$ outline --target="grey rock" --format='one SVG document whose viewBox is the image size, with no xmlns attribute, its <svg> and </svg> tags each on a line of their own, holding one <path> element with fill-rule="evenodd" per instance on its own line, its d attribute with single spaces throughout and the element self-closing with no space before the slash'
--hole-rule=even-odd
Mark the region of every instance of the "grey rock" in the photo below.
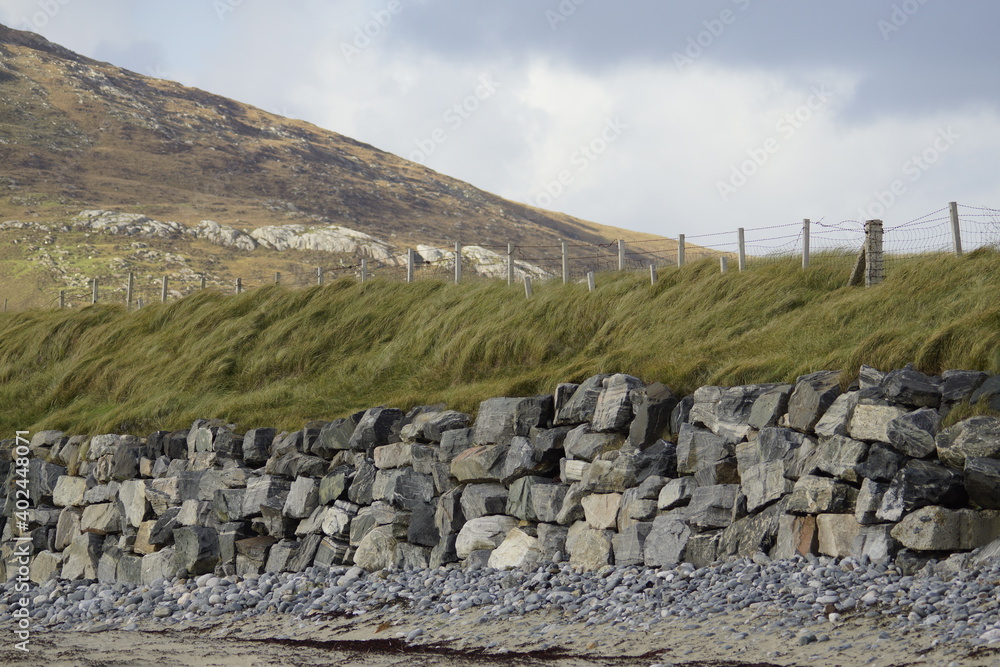
<svg viewBox="0 0 1000 667">
<path fill-rule="evenodd" d="M 849 436 L 849 429 L 853 414 L 861 398 L 861 391 L 852 391 L 838 396 L 816 424 L 814 431 L 820 437 Z"/>
<path fill-rule="evenodd" d="M 534 450 L 536 459 L 540 461 L 550 461 L 557 460 L 562 457 L 564 449 L 564 443 L 566 436 L 573 427 L 567 426 L 559 426 L 550 429 L 537 427 L 530 429 L 529 439 Z"/>
<path fill-rule="evenodd" d="M 964 474 L 964 482 L 965 488 L 971 501 L 983 509 L 1000 509 L 1000 460 L 991 458 L 973 457 L 967 457 L 965 461 Z"/>
<path fill-rule="evenodd" d="M 179 507 L 174 507 L 166 510 L 156 521 L 150 530 L 148 540 L 151 545 L 160 547 L 168 545 L 173 542 L 173 530 L 181 525 L 178 520 L 180 509 Z"/>
<path fill-rule="evenodd" d="M 681 399 L 674 408 L 671 413 L 670 424 L 670 433 L 675 434 L 679 432 L 682 425 L 689 422 L 690 412 L 694 404 L 694 398 L 692 394 Z"/>
<path fill-rule="evenodd" d="M 141 560 L 140 569 L 140 573 L 142 584 L 150 586 L 159 579 L 171 578 L 176 575 L 177 571 L 175 560 L 174 547 L 169 547 L 152 554 L 144 555 Z M 64 579 L 65 577 L 65 566 L 64 568 Z"/>
<path fill-rule="evenodd" d="M 869 450 L 869 445 L 842 435 L 836 435 L 820 442 L 815 459 L 815 465 L 819 470 L 839 479 L 854 483 L 860 482 L 862 478 L 858 471 L 859 466 L 867 457 Z"/>
<path fill-rule="evenodd" d="M 707 530 L 729 526 L 733 520 L 733 509 L 739 490 L 739 484 L 729 484 L 695 488 L 689 504 L 686 509 L 688 525 L 698 530 Z"/>
<path fill-rule="evenodd" d="M 856 522 L 852 514 L 822 514 L 817 517 L 817 524 L 819 553 L 836 558 L 845 558 L 850 556 L 854 542 L 861 530 L 861 526 Z"/>
<path fill-rule="evenodd" d="M 716 530 L 704 533 L 692 535 L 685 552 L 685 560 L 698 568 L 707 567 L 715 562 L 718 558 L 719 543 L 721 538 L 721 531 Z"/>
<path fill-rule="evenodd" d="M 326 474 L 319 482 L 318 495 L 318 501 L 320 505 L 328 505 L 343 497 L 346 491 L 349 487 L 353 478 L 353 468 L 342 466 Z"/>
<path fill-rule="evenodd" d="M 909 411 L 905 408 L 897 405 L 876 404 L 861 402 L 855 408 L 849 428 L 850 434 L 853 439 L 874 442 L 889 443 L 890 439 L 888 434 L 889 426 L 895 419 L 904 415 Z"/>
<path fill-rule="evenodd" d="M 748 385 L 727 388 L 707 386 L 699 388 L 694 395 L 694 402 L 689 417 L 691 424 L 701 425 L 717 435 L 732 443 L 738 442 L 746 436 L 751 428 L 748 422 L 757 399 L 777 389 L 780 385 Z"/>
<path fill-rule="evenodd" d="M 963 468 L 966 457 L 987 458 L 1000 458 L 1000 418 L 990 417 L 973 417 L 941 431 L 936 438 L 936 445 L 939 459 L 948 466 Z"/>
<path fill-rule="evenodd" d="M 880 385 L 880 392 L 885 399 L 897 404 L 901 404 L 916 407 L 930 407 L 937 408 L 941 403 L 942 389 L 939 379 L 930 377 L 913 369 L 905 368 L 888 372 Z"/>
<path fill-rule="evenodd" d="M 556 517 L 556 522 L 561 525 L 569 525 L 575 522 L 583 520 L 585 516 L 582 504 L 583 498 L 592 493 L 584 487 L 582 483 L 578 482 L 570 485 L 563 497 L 562 505 Z"/>
<path fill-rule="evenodd" d="M 613 461 L 600 459 L 593 462 L 586 467 L 581 476 L 580 483 L 581 487 L 591 493 L 621 493 L 637 484 L 637 461 L 635 456 L 631 454 L 622 454 Z"/>
<path fill-rule="evenodd" d="M 598 570 L 610 564 L 613 556 L 612 543 L 613 531 L 593 529 L 581 521 L 570 527 L 567 537 L 566 545 L 570 556 L 569 562 L 574 568 L 587 572 Z"/>
<path fill-rule="evenodd" d="M 50 463 L 39 459 L 29 458 L 28 467 L 27 489 L 32 505 L 37 507 L 43 504 L 51 504 L 53 492 L 60 477 L 65 476 L 68 472 L 66 467 Z"/>
<path fill-rule="evenodd" d="M 360 505 L 370 505 L 374 500 L 373 496 L 377 470 L 369 460 L 365 459 L 356 462 L 355 475 L 348 490 L 348 497 L 351 502 Z"/>
<path fill-rule="evenodd" d="M 552 420 L 553 400 L 551 394 L 524 398 L 492 398 L 481 402 L 473 431 L 473 445 L 507 445 L 513 436 L 528 436 L 532 427 L 544 427 Z"/>
<path fill-rule="evenodd" d="M 349 542 L 353 546 L 359 546 L 365 535 L 376 527 L 387 526 L 391 528 L 391 533 L 395 539 L 404 539 L 408 536 L 409 524 L 409 513 L 397 511 L 387 504 L 382 502 L 378 502 L 370 506 L 360 508 L 357 514 L 351 522 Z"/>
<path fill-rule="evenodd" d="M 541 559 L 541 555 L 538 544 L 538 538 L 522 530 L 516 528 L 509 531 L 497 548 L 491 552 L 487 565 L 491 568 L 499 570 L 508 570 L 518 568 L 536 567 Z"/>
<path fill-rule="evenodd" d="M 683 424 L 680 430 L 676 452 L 677 456 L 677 471 L 681 474 L 693 474 L 735 454 L 735 446 L 730 442 L 706 429 L 688 424 Z"/>
<path fill-rule="evenodd" d="M 465 487 L 459 487 L 440 496 L 437 501 L 435 516 L 435 525 L 440 535 L 444 536 L 458 532 L 465 523 L 465 518 L 461 504 L 461 497 Z"/>
<path fill-rule="evenodd" d="M 603 388 L 598 398 L 591 424 L 593 430 L 599 432 L 627 432 L 634 415 L 633 410 L 633 402 L 638 401 L 645 389 L 644 383 L 637 378 L 623 374 L 615 374 L 605 379 Z"/>
<path fill-rule="evenodd" d="M 531 484 L 530 489 L 530 497 L 532 512 L 539 522 L 555 523 L 563 506 L 569 487 L 559 484 Z M 520 515 L 508 512 L 514 516 Z"/>
<path fill-rule="evenodd" d="M 351 449 L 350 441 L 358 425 L 365 413 L 359 412 L 347 417 L 337 418 L 323 426 L 318 437 L 310 449 L 310 453 L 323 458 L 330 458 L 337 452 Z"/>
<path fill-rule="evenodd" d="M 614 557 L 614 561 L 617 566 L 626 566 L 643 565 L 645 561 L 645 545 L 646 539 L 653 527 L 653 521 L 639 522 L 632 524 L 612 537 L 612 545 Z"/>
<path fill-rule="evenodd" d="M 503 516 L 486 516 L 467 521 L 458 535 L 456 542 L 456 553 L 460 559 L 466 559 L 475 550 L 494 550 L 504 539 L 509 531 L 517 526 L 517 520 L 511 517 Z"/>
<path fill-rule="evenodd" d="M 53 504 L 58 507 L 77 506 L 82 506 L 87 488 L 87 481 L 80 477 L 62 475 L 57 480 L 53 490 Z"/>
<path fill-rule="evenodd" d="M 145 495 L 145 482 L 141 480 L 127 480 L 122 483 L 119 489 L 118 498 L 119 512 L 123 516 L 130 526 L 137 528 L 151 513 L 151 506 Z"/>
<path fill-rule="evenodd" d="M 432 549 L 405 542 L 400 542 L 396 548 L 394 565 L 397 569 L 408 570 L 422 570 L 428 568 L 431 559 Z"/>
<path fill-rule="evenodd" d="M 592 494 L 585 497 L 581 501 L 584 511 L 585 520 L 590 527 L 597 530 L 614 530 L 617 526 L 618 517 L 623 495 L 616 493 L 608 494 Z"/>
<path fill-rule="evenodd" d="M 433 479 L 428 475 L 418 473 L 411 468 L 383 470 L 378 471 L 373 489 L 373 500 L 384 500 L 396 507 L 405 508 L 409 507 L 412 502 L 425 503 L 431 502 L 434 496 L 434 486 Z"/>
<path fill-rule="evenodd" d="M 241 521 L 224 523 L 219 527 L 218 532 L 220 563 L 235 563 L 236 557 L 236 542 L 243 539 L 250 537 L 250 533 L 246 523 Z"/>
<path fill-rule="evenodd" d="M 658 496 L 657 505 L 658 509 L 665 511 L 688 505 L 695 489 L 697 488 L 697 484 L 692 477 L 682 477 L 669 480 L 662 488 Z"/>
<path fill-rule="evenodd" d="M 173 531 L 177 566 L 186 570 L 193 575 L 202 574 L 213 571 L 220 558 L 218 533 L 215 529 L 199 526 L 179 527 Z"/>
<path fill-rule="evenodd" d="M 381 526 L 369 531 L 361 541 L 354 556 L 354 563 L 367 571 L 375 571 L 393 567 L 396 562 L 396 549 L 399 542 L 393 535 L 391 527 Z"/>
<path fill-rule="evenodd" d="M 468 428 L 471 423 L 471 416 L 465 413 L 450 411 L 434 411 L 420 414 L 415 417 L 411 423 L 403 427 L 400 435 L 405 439 L 420 442 L 440 443 L 445 432 L 453 430 Z"/>
<path fill-rule="evenodd" d="M 367 410 L 359 421 L 348 443 L 350 449 L 357 451 L 366 451 L 376 447 L 388 444 L 398 435 L 404 416 L 400 409 L 379 407 Z"/>
<path fill-rule="evenodd" d="M 548 523 L 542 523 L 537 526 L 538 548 L 543 559 L 549 561 L 555 561 L 559 554 L 564 554 L 566 551 L 566 542 L 568 535 L 568 528 Z"/>
<path fill-rule="evenodd" d="M 918 460 L 911 460 L 894 477 L 883 497 L 882 503 L 876 515 L 880 521 L 892 522 L 899 521 L 905 515 L 919 508 L 930 505 L 940 505 L 948 507 L 961 507 L 967 499 L 961 472 L 928 461 Z"/>
<path fill-rule="evenodd" d="M 416 503 L 412 505 L 407 533 L 407 542 L 414 545 L 429 547 L 434 547 L 440 540 L 440 534 L 436 526 L 435 505 L 430 503 Z"/>
<path fill-rule="evenodd" d="M 273 456 L 265 463 L 265 474 L 274 475 L 292 479 L 302 476 L 309 477 L 322 477 L 328 467 L 328 462 L 324 459 L 297 451 L 290 451 L 286 453 Z"/>
<path fill-rule="evenodd" d="M 504 460 L 509 445 L 482 445 L 472 447 L 463 451 L 455 457 L 450 466 L 451 473 L 460 483 L 489 482 L 498 482 L 502 479 Z"/>
<path fill-rule="evenodd" d="M 815 516 L 798 516 L 786 514 L 779 517 L 779 528 L 776 543 L 770 554 L 772 558 L 789 559 L 797 555 L 803 556 L 818 553 L 818 530 Z"/>
<path fill-rule="evenodd" d="M 489 515 L 504 514 L 507 506 L 508 498 L 508 490 L 503 485 L 495 483 L 488 483 L 484 484 L 471 484 L 465 487 L 461 495 L 461 503 L 462 511 L 467 520 Z"/>
<path fill-rule="evenodd" d="M 872 397 L 878 394 L 881 386 L 886 376 L 884 372 L 867 365 L 861 365 L 859 372 L 859 388 L 866 397 Z"/>
<path fill-rule="evenodd" d="M 591 461 L 606 452 L 619 450 L 624 443 L 625 439 L 620 433 L 597 433 L 586 423 L 570 431 L 565 438 L 564 447 L 567 457 L 578 460 Z"/>
<path fill-rule="evenodd" d="M 457 538 L 457 534 L 450 534 L 442 537 L 438 544 L 432 549 L 428 565 L 432 568 L 439 568 L 451 563 L 455 563 L 459 560 L 455 546 Z"/>
<path fill-rule="evenodd" d="M 671 390 L 663 384 L 656 382 L 647 386 L 644 395 L 638 401 L 633 404 L 634 417 L 629 428 L 627 443 L 633 448 L 642 449 L 660 440 L 669 430 L 671 413 L 679 401 Z"/>
<path fill-rule="evenodd" d="M 704 466 L 699 469 L 695 472 L 694 477 L 699 486 L 710 486 L 724 484 L 739 484 L 740 480 L 737 461 L 735 457 L 729 457 Z"/>
<path fill-rule="evenodd" d="M 684 514 L 667 513 L 656 517 L 644 543 L 644 562 L 647 567 L 666 567 L 676 565 L 684 559 L 687 545 L 692 535 L 691 528 L 683 521 Z"/>
<path fill-rule="evenodd" d="M 777 541 L 781 518 L 785 513 L 787 499 L 769 506 L 758 513 L 740 518 L 724 529 L 718 536 L 715 558 L 726 558 L 732 556 L 748 559 L 758 552 L 769 553 L 774 547 Z"/>
<path fill-rule="evenodd" d="M 970 399 L 973 394 L 990 375 L 981 371 L 949 370 L 943 373 L 941 377 L 942 391 L 942 401 L 950 403 L 957 403 Z"/>
<path fill-rule="evenodd" d="M 302 540 L 300 540 L 294 553 L 287 563 L 286 567 L 289 572 L 301 572 L 313 564 L 317 552 L 320 544 L 324 538 L 320 535 L 316 534 L 306 535 Z"/>
<path fill-rule="evenodd" d="M 56 527 L 54 546 L 56 551 L 63 551 L 81 532 L 80 527 L 80 523 L 82 515 L 82 510 L 72 507 L 66 507 L 60 512 Z"/>
<path fill-rule="evenodd" d="M 425 447 L 411 443 L 395 443 L 376 447 L 374 450 L 373 460 L 375 467 L 381 470 L 406 467 L 412 467 L 414 463 L 414 448 L 429 449 Z"/>
<path fill-rule="evenodd" d="M 552 480 L 547 478 L 535 476 L 521 477 L 510 485 L 509 494 L 505 489 L 504 493 L 507 497 L 504 509 L 498 512 L 485 512 L 480 515 L 489 514 L 505 514 L 515 517 L 524 521 L 537 522 L 538 518 L 532 500 L 532 489 L 539 485 L 552 485 Z"/>
<path fill-rule="evenodd" d="M 807 475 L 802 477 L 796 482 L 789 500 L 787 511 L 794 514 L 807 514 L 838 513 L 847 509 L 850 497 L 848 485 L 829 478 Z"/>
<path fill-rule="evenodd" d="M 589 378 L 576 388 L 555 415 L 554 425 L 565 425 L 580 424 L 592 420 L 603 386 L 604 380 L 609 376 L 605 374 L 599 374 Z M 563 392 L 568 393 L 567 388 L 563 388 Z"/>
<path fill-rule="evenodd" d="M 850 555 L 857 559 L 867 558 L 874 563 L 884 563 L 893 559 L 901 547 L 900 543 L 891 535 L 894 524 L 863 525 L 851 544 Z"/>
<path fill-rule="evenodd" d="M 936 452 L 936 446 L 935 439 L 940 427 L 941 420 L 939 412 L 932 408 L 923 408 L 915 411 L 906 413 L 892 420 L 889 424 L 887 430 L 889 441 L 895 449 L 908 456 L 915 458 L 927 458 Z"/>
<path fill-rule="evenodd" d="M 864 478 L 855 506 L 855 519 L 859 525 L 869 525 L 879 523 L 877 516 L 878 511 L 881 506 L 883 498 L 889 487 L 888 483 L 876 481 L 872 479 Z"/>
<path fill-rule="evenodd" d="M 807 432 L 813 429 L 823 415 L 841 393 L 840 382 L 842 373 L 838 371 L 818 371 L 798 378 L 793 392 L 789 400 L 788 409 L 788 421 L 791 428 L 803 432 Z"/>
<path fill-rule="evenodd" d="M 754 402 L 747 420 L 748 425 L 752 428 L 758 430 L 777 425 L 779 420 L 787 411 L 788 402 L 794 385 L 779 385 L 760 395 Z"/>
<path fill-rule="evenodd" d="M 440 462 L 450 463 L 459 454 L 472 446 L 472 428 L 464 428 L 444 432 L 441 437 L 441 441 L 438 451 L 438 458 Z"/>
<path fill-rule="evenodd" d="M 318 505 L 318 485 L 315 479 L 307 477 L 297 477 L 291 485 L 283 507 L 282 513 L 287 517 L 295 519 L 302 519 L 308 517 Z"/>
<path fill-rule="evenodd" d="M 247 481 L 246 493 L 244 497 L 243 512 L 243 517 L 252 517 L 260 515 L 262 506 L 267 505 L 282 508 L 292 485 L 289 481 L 271 476 L 265 475 L 257 478 L 252 478 Z"/>
<path fill-rule="evenodd" d="M 314 558 L 314 565 L 323 568 L 329 568 L 336 565 L 346 565 L 352 563 L 354 559 L 355 549 L 346 542 L 341 540 L 326 537 L 321 539 Z"/>
<path fill-rule="evenodd" d="M 81 531 L 85 533 L 92 533 L 98 535 L 103 535 L 120 532 L 121 513 L 115 503 L 100 503 L 86 506 L 83 510 L 81 521 Z"/>
<path fill-rule="evenodd" d="M 529 475 L 543 475 L 551 472 L 557 464 L 553 461 L 547 461 L 539 459 L 533 446 L 528 438 L 520 436 L 514 436 L 507 450 L 500 471 L 501 480 L 503 484 L 509 485 L 519 478 Z"/>
<path fill-rule="evenodd" d="M 907 460 L 905 456 L 886 445 L 875 443 L 870 447 L 867 459 L 858 466 L 858 473 L 861 477 L 886 482 L 891 481 Z"/>
<path fill-rule="evenodd" d="M 908 515 L 892 529 L 891 535 L 905 547 L 919 551 L 942 551 L 969 550 L 985 546 L 1000 536 L 1000 511 L 992 510 L 977 511 L 968 509 L 952 510 L 937 506 L 925 506 Z"/>
<path fill-rule="evenodd" d="M 77 536 L 65 550 L 61 578 L 69 580 L 84 579 L 96 579 L 99 561 L 103 550 L 103 537 L 92 533 L 84 533 Z"/>
<path fill-rule="evenodd" d="M 636 470 L 635 475 L 637 484 L 641 484 L 650 477 L 665 477 L 672 478 L 677 476 L 677 457 L 676 444 L 662 440 L 659 440 L 632 455 Z"/>
<path fill-rule="evenodd" d="M 778 500 L 793 490 L 794 482 L 784 477 L 784 465 L 782 461 L 771 461 L 749 467 L 741 477 L 741 489 L 747 500 L 747 509 L 751 514 Z"/>
</svg>

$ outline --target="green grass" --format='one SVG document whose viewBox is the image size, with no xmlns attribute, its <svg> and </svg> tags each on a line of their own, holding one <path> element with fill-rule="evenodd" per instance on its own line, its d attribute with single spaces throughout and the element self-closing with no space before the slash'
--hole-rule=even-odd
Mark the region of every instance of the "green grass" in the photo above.
<svg viewBox="0 0 1000 667">
<path fill-rule="evenodd" d="M 794 259 L 763 262 L 742 273 L 720 274 L 714 260 L 660 272 L 660 280 L 651 287 L 646 273 L 600 274 L 594 294 L 580 284 L 536 283 L 534 298 L 526 301 L 522 288 L 483 280 L 457 286 L 438 281 L 356 283 L 349 279 L 299 291 L 271 286 L 232 296 L 209 290 L 130 313 L 117 306 L 97 305 L 78 310 L 10 313 L 0 317 L 0 421 L 4 430 L 57 428 L 78 434 L 117 431 L 144 433 L 157 428 L 184 428 L 198 417 L 220 417 L 250 428 L 263 425 L 297 429 L 310 419 L 331 418 L 374 405 L 410 406 L 440 402 L 470 412 L 486 397 L 551 392 L 559 381 L 579 381 L 596 372 L 626 372 L 688 393 L 700 385 L 792 381 L 800 374 L 822 369 L 843 369 L 855 374 L 862 362 L 886 370 L 912 362 L 929 374 L 956 367 L 1000 372 L 1000 253 L 982 249 L 961 258 L 942 255 L 895 258 L 883 285 L 867 289 L 844 287 L 853 258 L 834 254 L 816 257 L 805 274 Z"/>
</svg>

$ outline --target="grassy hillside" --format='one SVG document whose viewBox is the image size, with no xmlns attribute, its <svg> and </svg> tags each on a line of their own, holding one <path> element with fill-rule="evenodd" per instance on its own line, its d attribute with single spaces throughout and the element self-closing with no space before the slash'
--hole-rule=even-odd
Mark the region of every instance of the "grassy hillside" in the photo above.
<svg viewBox="0 0 1000 667">
<path fill-rule="evenodd" d="M 887 283 L 870 289 L 844 287 L 852 258 L 833 255 L 818 257 L 804 274 L 795 259 L 755 264 L 746 273 L 719 274 L 715 261 L 664 271 L 654 287 L 644 274 L 601 274 L 594 294 L 580 284 L 536 283 L 534 299 L 526 300 L 522 288 L 484 280 L 458 286 L 430 280 L 409 284 L 374 281 L 362 286 L 349 279 L 300 291 L 268 286 L 233 297 L 208 290 L 181 300 L 128 313 L 121 307 L 99 305 L 73 311 L 34 311 L 3 315 L 0 343 L 0 419 L 4 430 L 58 428 L 77 433 L 112 431 L 143 433 L 159 428 L 183 428 L 197 417 L 221 417 L 248 427 L 267 425 L 299 428 L 306 420 L 333 417 L 378 404 L 402 407 L 439 402 L 470 412 L 486 397 L 550 392 L 559 381 L 580 380 L 599 371 L 623 371 L 688 393 L 699 385 L 786 381 L 813 370 L 843 368 L 855 373 L 862 362 L 887 370 L 911 362 L 929 374 L 956 367 L 1000 372 L 1000 254 L 984 248 L 962 258 L 932 256 L 898 259 L 889 266 Z"/>
</svg>

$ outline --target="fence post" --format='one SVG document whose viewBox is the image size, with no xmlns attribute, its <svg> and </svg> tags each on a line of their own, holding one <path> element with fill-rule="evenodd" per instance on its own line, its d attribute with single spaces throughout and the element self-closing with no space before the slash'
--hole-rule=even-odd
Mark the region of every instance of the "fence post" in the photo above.
<svg viewBox="0 0 1000 667">
<path fill-rule="evenodd" d="M 459 242 L 455 242 L 455 271 L 454 280 L 455 284 L 459 284 L 461 282 L 462 272 L 462 244 Z"/>
<path fill-rule="evenodd" d="M 881 220 L 867 220 L 865 225 L 866 236 L 865 241 L 865 286 L 867 287 L 881 283 L 884 278 L 883 249 L 883 224 Z"/>
<path fill-rule="evenodd" d="M 134 272 L 130 271 L 128 273 L 127 285 L 126 302 L 126 310 L 131 310 L 133 300 L 134 288 Z"/>
<path fill-rule="evenodd" d="M 59 295 L 59 308 L 60 310 L 65 308 L 65 290 L 60 290 Z"/>
<path fill-rule="evenodd" d="M 595 275 L 593 271 L 587 273 L 588 292 L 593 292 L 596 286 L 595 283 Z"/>
<path fill-rule="evenodd" d="M 961 233 L 957 202 L 949 202 L 954 251 L 956 256 L 962 256 L 963 254 L 961 239 Z"/>
<path fill-rule="evenodd" d="M 512 285 L 514 281 L 514 274 L 513 251 L 514 247 L 513 244 L 507 243 L 507 278 L 508 286 Z"/>
<path fill-rule="evenodd" d="M 236 281 L 236 294 L 238 295 L 242 293 L 243 289 L 242 280 L 241 278 L 237 278 Z"/>
<path fill-rule="evenodd" d="M 407 254 L 407 266 L 406 283 L 412 283 L 414 278 L 414 249 L 408 249 Z"/>
<path fill-rule="evenodd" d="M 744 228 L 738 228 L 738 269 L 741 273 L 745 270 L 746 266 L 745 237 L 745 232 Z"/>
<path fill-rule="evenodd" d="M 137 300 L 137 309 L 141 309 L 143 306 L 143 301 L 142 297 L 138 297 Z"/>
<path fill-rule="evenodd" d="M 677 263 L 678 267 L 682 267 L 684 265 L 685 253 L 685 234 L 679 234 L 678 239 L 678 258 Z"/>
<path fill-rule="evenodd" d="M 618 241 L 618 261 L 619 271 L 625 271 L 625 241 L 620 239 Z"/>
<path fill-rule="evenodd" d="M 8 300 L 6 297 L 4 300 L 4 312 L 7 312 L 8 308 Z"/>
<path fill-rule="evenodd" d="M 368 280 L 367 259 L 362 257 L 361 262 L 361 283 L 363 284 Z"/>
<path fill-rule="evenodd" d="M 98 279 L 94 277 L 93 281 L 92 304 L 98 303 Z"/>
<path fill-rule="evenodd" d="M 532 296 L 532 281 L 530 275 L 525 275 L 524 280 L 524 284 L 525 288 L 526 298 L 530 299 Z"/>
<path fill-rule="evenodd" d="M 657 278 L 657 271 L 655 265 L 651 262 L 649 266 L 650 279 L 651 285 L 655 285 Z"/>
<path fill-rule="evenodd" d="M 561 251 L 562 280 L 564 284 L 568 283 L 569 279 L 568 256 L 568 246 L 567 241 L 560 239 Z"/>
<path fill-rule="evenodd" d="M 317 285 L 322 286 L 324 281 L 324 275 L 322 267 L 317 267 Z"/>
<path fill-rule="evenodd" d="M 274 283 L 275 285 L 279 285 L 281 280 L 281 273 L 276 271 L 275 274 L 274 279 Z"/>
<path fill-rule="evenodd" d="M 161 302 L 165 303 L 167 301 L 168 287 L 168 277 L 164 275 L 162 279 L 161 296 Z"/>
<path fill-rule="evenodd" d="M 728 269 L 728 257 L 724 256 L 720 256 L 720 265 L 721 273 L 725 274 Z"/>
<path fill-rule="evenodd" d="M 201 278 L 201 289 L 203 290 L 207 288 L 207 279 L 204 275 Z"/>
<path fill-rule="evenodd" d="M 803 228 L 802 232 L 803 244 L 802 265 L 803 271 L 809 267 L 810 255 L 810 227 L 811 223 L 810 219 L 803 219 Z"/>
</svg>

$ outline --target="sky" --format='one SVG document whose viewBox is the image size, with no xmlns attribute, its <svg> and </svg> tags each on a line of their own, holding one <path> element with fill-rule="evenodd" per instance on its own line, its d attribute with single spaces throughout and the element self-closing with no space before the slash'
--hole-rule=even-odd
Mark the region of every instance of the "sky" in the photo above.
<svg viewBox="0 0 1000 667">
<path fill-rule="evenodd" d="M 155 3 L 124 0 L 3 0 L 0 23 L 31 30 L 80 53 L 147 75 L 175 80 L 344 134 L 510 199 L 610 225 L 672 237 L 693 236 L 800 222 L 883 219 L 889 227 L 937 211 L 951 202 L 1000 207 L 1000 77 L 995 75 L 1000 56 L 1000 4 L 965 0 L 487 0 L 175 0 Z"/>
</svg>

